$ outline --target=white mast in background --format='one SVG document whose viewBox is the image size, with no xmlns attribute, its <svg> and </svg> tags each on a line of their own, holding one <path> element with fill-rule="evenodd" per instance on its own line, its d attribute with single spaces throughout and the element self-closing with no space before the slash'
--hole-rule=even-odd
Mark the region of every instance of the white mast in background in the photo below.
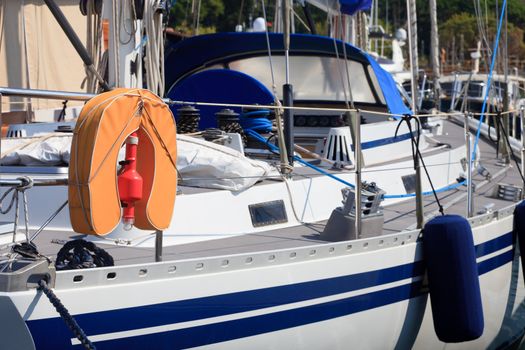
<svg viewBox="0 0 525 350">
<path fill-rule="evenodd" d="M 439 85 L 440 74 L 439 49 L 438 24 L 437 26 L 437 9 L 436 0 L 429 0 L 430 15 L 431 25 L 431 61 L 433 73 L 434 93 L 434 98 L 436 103 L 436 107 L 439 107 L 440 83 Z"/>
</svg>

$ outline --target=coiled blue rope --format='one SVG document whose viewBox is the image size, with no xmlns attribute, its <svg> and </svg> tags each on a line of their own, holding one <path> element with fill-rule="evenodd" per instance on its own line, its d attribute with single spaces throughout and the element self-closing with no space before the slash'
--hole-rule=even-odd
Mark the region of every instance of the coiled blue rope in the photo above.
<svg viewBox="0 0 525 350">
<path fill-rule="evenodd" d="M 271 132 L 272 128 L 272 122 L 267 118 L 270 113 L 270 110 L 258 110 L 254 111 L 243 113 L 240 119 L 240 124 L 245 131 L 251 130 L 263 133 Z"/>
</svg>

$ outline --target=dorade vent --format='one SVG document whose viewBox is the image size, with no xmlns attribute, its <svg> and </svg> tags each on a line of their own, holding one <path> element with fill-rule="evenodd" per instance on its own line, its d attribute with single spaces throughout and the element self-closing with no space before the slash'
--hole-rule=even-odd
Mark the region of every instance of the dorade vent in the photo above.
<svg viewBox="0 0 525 350">
<path fill-rule="evenodd" d="M 326 159 L 333 161 L 338 165 L 342 166 L 349 165 L 353 164 L 353 157 L 351 145 L 352 144 L 352 140 L 349 127 L 338 127 L 336 128 L 331 128 L 324 148 L 323 153 Z"/>
</svg>

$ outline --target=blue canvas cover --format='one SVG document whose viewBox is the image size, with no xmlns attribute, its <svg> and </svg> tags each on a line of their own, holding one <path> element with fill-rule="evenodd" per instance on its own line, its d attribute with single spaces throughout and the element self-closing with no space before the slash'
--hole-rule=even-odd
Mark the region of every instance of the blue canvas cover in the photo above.
<svg viewBox="0 0 525 350">
<path fill-rule="evenodd" d="M 399 91 L 393 78 L 390 73 L 386 72 L 370 55 L 366 54 L 373 70 L 376 75 L 377 79 L 382 91 L 390 113 L 402 115 L 408 114 L 412 114 L 411 110 L 404 104 Z"/>
<path fill-rule="evenodd" d="M 216 64 L 224 64 L 245 57 L 249 57 L 267 55 L 268 49 L 266 38 L 266 33 L 217 33 L 188 38 L 176 44 L 166 48 L 165 68 L 166 84 L 168 91 L 184 79 L 193 73 Z M 390 113 L 402 115 L 411 113 L 408 107 L 404 105 L 401 96 L 391 75 L 380 67 L 374 59 L 361 50 L 349 44 L 345 44 L 348 59 L 366 64 L 370 64 L 376 76 Z M 343 50 L 343 42 L 332 38 L 317 35 L 299 34 L 292 34 L 290 38 L 290 55 L 307 55 L 340 57 Z M 284 55 L 283 37 L 282 33 L 268 33 L 272 55 Z"/>
<path fill-rule="evenodd" d="M 254 78 L 241 72 L 224 69 L 214 69 L 203 71 L 192 75 L 183 80 L 168 92 L 168 97 L 174 100 L 179 101 L 218 102 L 223 103 L 255 105 L 272 105 L 275 99 L 274 95 L 262 84 Z M 199 129 L 214 128 L 218 127 L 215 114 L 224 108 L 220 106 L 199 106 L 200 114 Z M 183 106 L 175 104 L 170 107 L 176 117 L 177 115 L 176 110 Z M 242 112 L 241 108 L 235 107 L 230 108 L 240 115 Z"/>
<path fill-rule="evenodd" d="M 367 10 L 371 8 L 372 0 L 339 0 L 340 4 L 340 8 L 341 12 L 345 14 L 352 15 L 358 11 L 363 10 Z"/>
</svg>

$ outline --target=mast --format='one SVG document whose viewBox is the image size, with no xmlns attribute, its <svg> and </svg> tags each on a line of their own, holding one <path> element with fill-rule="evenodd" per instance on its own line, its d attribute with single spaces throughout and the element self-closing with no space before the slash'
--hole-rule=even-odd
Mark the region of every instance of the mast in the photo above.
<svg viewBox="0 0 525 350">
<path fill-rule="evenodd" d="M 143 49 L 139 44 L 141 40 L 141 35 L 142 21 L 135 18 L 131 7 L 124 6 L 125 2 L 108 0 L 104 0 L 104 7 L 103 18 L 109 20 L 108 77 L 110 87 L 142 87 L 142 59 Z M 131 71 L 132 60 L 135 66 L 135 75 Z M 135 54 L 135 58 L 131 58 Z M 149 6 L 149 3 L 144 7 Z M 120 26 L 125 26 L 125 29 Z"/>
<path fill-rule="evenodd" d="M 439 81 L 440 77 L 439 47 L 438 27 L 437 22 L 437 11 L 436 0 L 429 0 L 430 13 L 431 27 L 431 61 L 433 73 L 434 97 L 435 105 L 438 109 L 440 98 L 440 85 Z"/>
<path fill-rule="evenodd" d="M 95 68 L 93 61 L 88 52 L 75 32 L 59 7 L 54 0 L 44 0 L 47 6 L 52 14 L 55 18 L 58 23 L 81 58 L 88 70 L 96 77 L 99 82 L 101 86 L 105 91 L 109 90 L 109 86 L 104 79 Z"/>
<path fill-rule="evenodd" d="M 509 93 L 508 66 L 508 11 L 505 11 L 505 16 L 504 20 L 505 22 L 504 37 L 503 56 L 503 60 L 504 82 L 505 82 L 503 92 L 499 92 L 503 94 L 503 111 L 508 112 L 510 109 Z M 510 150 L 506 142 L 503 142 L 502 147 L 502 157 L 505 164 L 510 164 Z M 509 114 L 504 114 L 501 121 L 503 128 L 502 132 L 509 136 Z"/>
<path fill-rule="evenodd" d="M 415 115 L 417 115 L 417 103 L 418 93 L 416 87 L 417 82 L 419 81 L 418 76 L 418 71 L 417 38 L 417 28 L 416 5 L 415 0 L 407 0 L 408 27 L 410 63 L 411 71 L 412 110 Z M 419 159 L 416 153 L 414 161 L 416 180 L 415 192 L 416 198 L 416 207 L 417 227 L 422 229 L 424 221 L 423 211 L 422 190 L 421 172 Z"/>
</svg>

